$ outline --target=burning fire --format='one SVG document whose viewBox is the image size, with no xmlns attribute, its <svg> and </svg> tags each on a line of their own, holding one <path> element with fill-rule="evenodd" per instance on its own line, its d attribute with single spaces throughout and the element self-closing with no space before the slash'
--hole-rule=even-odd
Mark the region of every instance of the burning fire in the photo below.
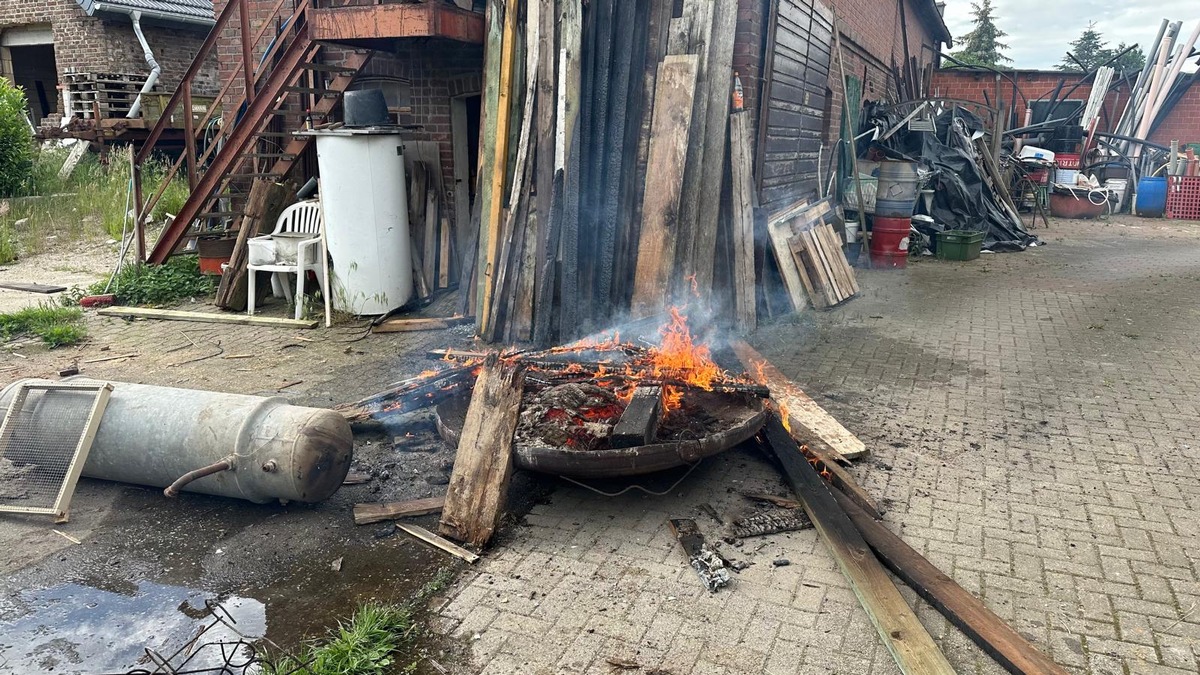
<svg viewBox="0 0 1200 675">
<path fill-rule="evenodd" d="M 680 380 L 690 386 L 709 391 L 713 389 L 712 382 L 722 376 L 722 371 L 712 360 L 710 350 L 706 345 L 695 343 L 689 329 L 686 316 L 676 307 L 670 307 L 671 321 L 659 330 L 662 337 L 660 346 L 649 350 L 650 364 L 650 374 L 657 378 Z M 683 394 L 681 387 L 664 385 L 664 404 L 667 411 L 680 408 Z"/>
</svg>

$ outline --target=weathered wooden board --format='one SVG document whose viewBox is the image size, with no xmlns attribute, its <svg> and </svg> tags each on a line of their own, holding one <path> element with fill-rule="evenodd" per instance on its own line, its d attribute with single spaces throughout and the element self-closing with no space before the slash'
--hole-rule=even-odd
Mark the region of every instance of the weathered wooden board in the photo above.
<svg viewBox="0 0 1200 675">
<path fill-rule="evenodd" d="M 442 515 L 440 531 L 446 536 L 481 547 L 490 539 L 502 516 L 513 466 L 512 443 L 518 419 L 525 376 L 524 366 L 518 363 L 500 362 L 491 356 L 478 376 L 467 412 Z"/>
<path fill-rule="evenodd" d="M 396 527 L 401 530 L 420 540 L 455 556 L 469 563 L 478 562 L 479 556 L 419 526 L 409 523 L 397 523 Z"/>
<path fill-rule="evenodd" d="M 731 178 L 732 220 L 731 232 L 733 256 L 734 313 L 739 331 L 750 333 L 757 327 L 756 304 L 756 281 L 754 259 L 754 227 L 752 159 L 750 130 L 751 114 L 743 110 L 729 115 L 729 149 Z"/>
<path fill-rule="evenodd" d="M 315 320 L 300 320 L 257 316 L 229 313 L 210 313 L 131 307 L 109 307 L 98 310 L 97 314 L 104 316 L 202 322 L 296 328 L 315 328 L 319 322 Z"/>
<path fill-rule="evenodd" d="M 29 292 L 44 294 L 48 294 L 60 292 L 67 290 L 67 288 L 63 286 L 38 284 L 39 283 L 11 282 L 0 283 L 0 288 Z"/>
<path fill-rule="evenodd" d="M 353 515 L 355 524 L 360 525 L 374 523 L 406 517 L 413 517 L 437 513 L 443 509 L 445 501 L 445 496 L 411 500 L 402 502 L 366 503 L 354 504 Z"/>
<path fill-rule="evenodd" d="M 830 490 L 802 453 L 777 416 L 770 415 L 765 428 L 767 439 L 782 464 L 787 480 L 803 504 L 803 508 L 840 568 L 885 645 L 903 673 L 914 675 L 954 675 L 955 671 L 904 599 L 880 562 L 871 552 L 865 540 L 838 504 Z"/>
<path fill-rule="evenodd" d="M 829 453 L 834 462 L 858 458 L 868 453 L 862 441 L 849 431 L 812 399 L 795 383 L 786 376 L 743 340 L 733 340 L 731 346 L 746 372 L 759 384 L 768 387 L 771 393 L 771 398 L 787 411 L 792 434 L 801 442 Z"/>
<path fill-rule="evenodd" d="M 372 327 L 372 333 L 412 332 L 444 329 L 465 323 L 469 321 L 466 317 L 458 316 L 450 317 L 406 318 L 388 319 Z"/>
<path fill-rule="evenodd" d="M 696 83 L 697 59 L 696 55 L 672 55 L 665 58 L 659 68 L 649 153 L 647 162 L 645 195 L 631 310 L 634 319 L 660 312 L 667 306 L 668 292 L 674 282 L 675 241 L 680 217 L 680 191 L 687 152 L 688 135 Z"/>
<path fill-rule="evenodd" d="M 834 497 L 881 561 L 901 579 L 1011 673 L 1023 675 L 1066 675 L 1067 671 L 1054 662 L 994 613 L 980 600 L 964 589 L 899 537 L 869 515 L 849 498 L 834 491 Z"/>
<path fill-rule="evenodd" d="M 793 257 L 790 239 L 794 236 L 787 220 L 772 217 L 768 219 L 766 224 L 768 236 L 772 250 L 793 310 L 800 311 L 806 306 L 805 294 L 806 290 Z"/>
</svg>

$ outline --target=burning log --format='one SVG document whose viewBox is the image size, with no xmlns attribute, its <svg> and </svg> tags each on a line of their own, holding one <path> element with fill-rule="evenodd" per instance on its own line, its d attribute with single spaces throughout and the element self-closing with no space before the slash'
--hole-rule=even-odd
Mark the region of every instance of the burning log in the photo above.
<svg viewBox="0 0 1200 675">
<path fill-rule="evenodd" d="M 635 389 L 631 398 L 609 438 L 610 447 L 617 448 L 635 447 L 649 444 L 654 440 L 662 414 L 662 402 L 663 394 L 661 386 L 640 386 Z"/>
<path fill-rule="evenodd" d="M 462 390 L 472 379 L 473 371 L 478 367 L 475 362 L 438 371 L 431 370 L 398 383 L 392 388 L 350 404 L 346 404 L 333 408 L 351 422 L 357 422 L 382 415 L 401 414 L 435 404 Z"/>
<path fill-rule="evenodd" d="M 774 509 L 754 513 L 745 517 L 737 519 L 733 522 L 733 535 L 739 538 L 803 530 L 813 527 L 812 523 L 803 511 L 792 509 Z"/>
</svg>

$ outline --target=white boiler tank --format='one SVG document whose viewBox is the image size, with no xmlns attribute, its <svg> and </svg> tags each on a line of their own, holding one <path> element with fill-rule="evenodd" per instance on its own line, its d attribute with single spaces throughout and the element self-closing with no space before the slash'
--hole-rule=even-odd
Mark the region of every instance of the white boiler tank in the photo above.
<svg viewBox="0 0 1200 675">
<path fill-rule="evenodd" d="M 384 314 L 407 303 L 413 293 L 413 278 L 402 144 L 398 130 L 377 128 L 343 129 L 309 132 L 315 135 L 321 181 L 321 192 L 331 265 L 331 294 L 334 308 L 356 315 L 377 315 Z"/>
</svg>

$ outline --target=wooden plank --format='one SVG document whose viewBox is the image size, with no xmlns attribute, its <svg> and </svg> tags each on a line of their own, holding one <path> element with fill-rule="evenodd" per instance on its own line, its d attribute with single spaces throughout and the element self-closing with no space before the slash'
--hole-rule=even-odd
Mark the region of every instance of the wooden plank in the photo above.
<svg viewBox="0 0 1200 675">
<path fill-rule="evenodd" d="M 65 286 L 49 285 L 45 285 L 36 283 L 16 282 L 4 282 L 0 284 L 0 288 L 29 292 L 45 294 L 57 293 L 67 290 Z"/>
<path fill-rule="evenodd" d="M 845 300 L 857 294 L 858 290 L 854 273 L 850 267 L 841 245 L 840 238 L 830 225 L 822 224 L 814 228 L 817 234 L 825 243 L 825 249 L 835 274 L 838 278 L 840 286 L 845 294 L 841 300 Z"/>
<path fill-rule="evenodd" d="M 665 58 L 659 68 L 649 153 L 647 162 L 645 194 L 631 309 L 633 318 L 640 318 L 658 313 L 667 307 L 669 290 L 675 282 L 673 278 L 676 255 L 675 241 L 680 217 L 680 191 L 684 169 L 696 82 L 697 60 L 696 55 L 672 55 Z"/>
<path fill-rule="evenodd" d="M 439 221 L 438 196 L 438 191 L 433 181 L 427 181 L 426 190 L 424 197 L 425 201 L 424 220 L 423 251 L 422 259 L 424 280 L 426 287 L 431 289 L 436 288 L 437 245 L 439 240 L 438 225 Z"/>
<path fill-rule="evenodd" d="M 756 282 L 754 260 L 754 227 L 752 158 L 750 132 L 751 114 L 745 111 L 738 111 L 729 115 L 729 148 L 731 179 L 732 219 L 731 233 L 733 253 L 734 314 L 739 331 L 751 332 L 757 327 L 756 306 Z"/>
<path fill-rule="evenodd" d="M 97 311 L 98 315 L 128 318 L 137 318 L 202 322 L 241 325 L 248 325 L 296 328 L 315 328 L 319 322 L 315 320 L 300 320 L 246 315 L 231 313 L 216 313 L 194 312 L 133 307 L 108 307 Z"/>
<path fill-rule="evenodd" d="M 742 492 L 741 494 L 749 499 L 757 501 L 770 503 L 781 508 L 792 509 L 802 508 L 802 504 L 796 500 L 765 493 L 749 492 Z"/>
<path fill-rule="evenodd" d="M 441 289 L 448 288 L 450 283 L 452 260 L 451 229 L 448 215 L 442 214 L 440 218 L 437 277 L 437 288 Z"/>
<path fill-rule="evenodd" d="M 533 251 L 532 288 L 521 287 L 516 310 L 524 324 L 524 312 L 530 312 L 530 329 L 528 335 L 519 329 L 517 335 L 520 340 L 537 340 L 535 326 L 539 316 L 552 311 L 552 302 L 544 302 L 544 287 L 553 288 L 546 262 L 557 254 L 557 240 L 554 245 L 555 251 L 550 251 L 550 237 L 552 197 L 554 191 L 556 119 L 558 105 L 556 64 L 558 59 L 558 50 L 555 35 L 559 16 L 553 0 L 537 0 L 539 4 L 539 30 L 543 44 L 539 49 L 539 76 L 536 98 L 536 154 L 534 183 L 535 199 L 531 209 L 538 220 Z"/>
<path fill-rule="evenodd" d="M 451 128 L 455 218 L 454 223 L 455 245 L 460 261 L 460 269 L 466 266 L 466 257 L 474 254 L 468 247 L 470 242 L 469 229 L 471 222 L 470 176 L 469 155 L 470 150 L 468 140 L 469 135 L 467 115 L 466 97 L 451 98 Z"/>
<path fill-rule="evenodd" d="M 414 332 L 445 329 L 466 323 L 470 320 L 460 315 L 451 317 L 413 318 L 400 318 L 386 320 L 373 326 L 371 330 L 376 333 Z"/>
<path fill-rule="evenodd" d="M 558 338 L 564 340 L 572 338 L 579 329 L 578 313 L 579 307 L 580 193 L 582 189 L 581 178 L 586 131 L 582 123 L 581 96 L 587 89 L 583 87 L 583 8 L 580 0 L 562 0 L 559 5 L 558 107 L 556 113 L 555 160 L 556 178 L 561 174 L 561 188 L 553 193 L 558 196 L 553 211 L 556 222 L 549 227 L 557 230 L 555 236 L 561 264 L 558 279 Z"/>
<path fill-rule="evenodd" d="M 476 198 L 480 208 L 474 288 L 463 291 L 474 296 L 478 330 L 481 334 L 484 328 L 490 325 L 493 268 L 500 245 L 499 236 L 501 224 L 500 212 L 506 172 L 508 131 L 510 108 L 511 81 L 516 12 L 511 8 L 506 12 L 504 0 L 488 0 L 486 10 L 486 34 L 480 132 L 480 161 L 479 176 L 481 187 Z"/>
<path fill-rule="evenodd" d="M 412 517 L 438 513 L 442 510 L 445 502 L 445 495 L 434 497 L 397 502 L 371 503 L 359 503 L 354 505 L 353 514 L 355 525 L 361 525 L 375 523 L 407 517 Z"/>
<path fill-rule="evenodd" d="M 676 290 L 676 297 L 685 298 L 690 297 L 689 277 L 695 275 L 698 283 L 696 256 L 696 243 L 699 218 L 701 180 L 707 159 L 704 154 L 709 101 L 709 55 L 713 29 L 714 3 L 703 0 L 684 0 L 684 14 L 693 16 L 688 42 L 688 53 L 697 55 L 696 93 L 689 108 L 691 116 L 679 202 L 679 217 L 676 226 L 676 272 L 670 280 Z M 709 291 L 698 285 L 696 290 L 704 296 Z M 711 287 L 711 265 L 707 284 Z M 717 164 L 722 164 L 723 154 Z"/>
<path fill-rule="evenodd" d="M 707 589 L 712 592 L 729 584 L 731 580 L 725 559 L 707 543 L 693 519 L 671 519 L 669 523 L 676 538 L 688 558 L 689 564 L 696 572 Z"/>
<path fill-rule="evenodd" d="M 789 240 L 793 235 L 786 222 L 775 220 L 767 220 L 767 232 L 773 254 L 793 309 L 798 312 L 806 306 L 805 293 L 807 288 L 802 281 L 798 267 L 793 257 Z"/>
<path fill-rule="evenodd" d="M 798 274 L 810 301 L 815 309 L 823 309 L 829 306 L 826 296 L 824 287 L 815 271 L 810 269 L 811 260 L 807 252 L 807 245 L 801 235 L 793 235 L 788 241 L 794 263 Z"/>
<path fill-rule="evenodd" d="M 82 140 L 76 140 L 76 141 L 60 169 L 57 176 L 61 180 L 65 180 L 72 174 L 79 163 L 90 148 L 90 142 Z"/>
<path fill-rule="evenodd" d="M 735 38 L 737 31 L 737 2 L 715 2 L 714 6 L 707 69 L 707 89 L 702 95 L 708 98 L 706 115 L 704 161 L 700 183 L 698 217 L 694 250 L 696 282 L 700 292 L 703 296 L 712 289 L 720 209 L 719 204 L 725 170 L 726 144 L 726 122 L 730 110 L 733 68 L 732 63 Z M 752 159 L 748 159 L 747 171 L 752 173 Z M 751 320 L 749 329 L 753 330 L 755 323 Z M 752 300 L 754 291 L 751 287 L 750 294 Z"/>
<path fill-rule="evenodd" d="M 798 385 L 788 378 L 764 357 L 743 340 L 733 340 L 730 345 L 745 370 L 757 383 L 770 388 L 772 400 L 787 410 L 790 431 L 797 440 L 828 453 L 835 463 L 865 456 L 868 452 L 862 441 L 849 431 L 804 392 Z"/>
<path fill-rule="evenodd" d="M 630 448 L 649 444 L 654 441 L 659 423 L 662 417 L 662 386 L 640 386 L 635 388 L 633 395 L 611 433 L 609 438 L 611 448 Z"/>
<path fill-rule="evenodd" d="M 419 526 L 409 523 L 398 522 L 396 527 L 414 537 L 470 563 L 478 562 L 479 556 Z"/>
<path fill-rule="evenodd" d="M 883 567 L 871 552 L 866 542 L 837 502 L 828 487 L 804 456 L 777 416 L 770 415 L 765 426 L 767 439 L 782 464 L 786 477 L 820 536 L 834 558 L 888 650 L 903 673 L 915 675 L 954 675 L 955 671 L 905 601 Z"/>
<path fill-rule="evenodd" d="M 1009 672 L 1024 675 L 1066 675 L 1067 671 L 1054 662 L 994 613 L 980 600 L 963 588 L 881 523 L 872 518 L 849 498 L 834 491 L 834 497 L 867 543 L 885 565 Z"/>
<path fill-rule="evenodd" d="M 524 366 L 518 363 L 501 362 L 493 355 L 484 366 L 477 378 L 461 434 L 440 527 L 442 534 L 481 548 L 490 539 L 502 516 L 513 466 L 512 445 L 520 408 L 525 375 Z"/>
<path fill-rule="evenodd" d="M 805 241 L 805 254 L 811 256 L 814 268 L 818 271 L 822 284 L 825 288 L 826 300 L 829 305 L 834 305 L 838 303 L 842 294 L 839 283 L 834 275 L 832 267 L 826 254 L 822 243 L 815 235 L 813 230 L 807 230 L 797 235 Z"/>
</svg>

